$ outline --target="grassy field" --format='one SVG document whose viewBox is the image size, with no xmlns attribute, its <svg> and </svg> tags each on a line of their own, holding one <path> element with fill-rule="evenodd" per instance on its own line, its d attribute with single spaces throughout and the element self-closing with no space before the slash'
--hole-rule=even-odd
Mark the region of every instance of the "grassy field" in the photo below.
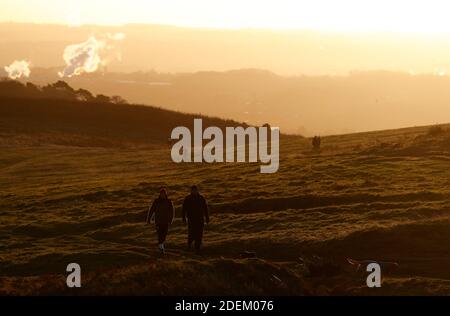
<svg viewBox="0 0 450 316">
<path fill-rule="evenodd" d="M 125 295 L 212 294 L 365 295 L 450 295 L 450 169 L 450 133 L 444 128 L 419 127 L 399 130 L 325 137 L 320 151 L 312 151 L 309 139 L 291 137 L 281 140 L 280 171 L 271 175 L 259 173 L 259 164 L 176 164 L 171 161 L 169 145 L 135 146 L 77 146 L 78 142 L 62 144 L 52 137 L 1 129 L 0 139 L 0 294 L 44 295 L 51 294 Z M 186 229 L 179 217 L 180 205 L 192 184 L 197 184 L 210 204 L 211 222 L 206 228 L 204 251 L 198 256 L 185 249 Z M 154 226 L 144 224 L 149 204 L 163 184 L 167 189 L 179 212 L 167 241 L 168 252 L 163 258 L 157 253 Z M 347 258 L 398 262 L 399 268 L 383 275 L 382 288 L 370 289 L 365 286 L 366 273 L 357 272 L 347 262 Z M 65 285 L 66 265 L 71 262 L 80 263 L 83 274 L 83 287 L 77 290 L 67 289 Z M 243 251 L 256 252 L 256 258 L 241 258 Z"/>
</svg>

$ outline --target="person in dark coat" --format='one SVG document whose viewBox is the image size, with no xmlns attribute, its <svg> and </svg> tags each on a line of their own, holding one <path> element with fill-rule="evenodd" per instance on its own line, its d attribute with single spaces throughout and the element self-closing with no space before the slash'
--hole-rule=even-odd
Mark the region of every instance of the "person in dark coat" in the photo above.
<svg viewBox="0 0 450 316">
<path fill-rule="evenodd" d="M 158 241 L 158 246 L 161 253 L 165 253 L 165 248 L 164 244 L 167 236 L 169 227 L 172 223 L 174 218 L 174 207 L 172 201 L 168 198 L 166 189 L 162 188 L 160 191 L 160 194 L 158 198 L 154 200 L 154 201 L 149 209 L 147 216 L 147 223 L 150 223 L 153 217 L 155 223 Z"/>
<path fill-rule="evenodd" d="M 200 249 L 202 242 L 205 221 L 207 225 L 209 222 L 209 215 L 207 203 L 205 199 L 199 192 L 197 186 L 193 185 L 191 189 L 191 194 L 186 197 L 183 204 L 182 213 L 183 222 L 188 224 L 188 247 L 191 248 L 193 242 L 197 252 Z"/>
</svg>

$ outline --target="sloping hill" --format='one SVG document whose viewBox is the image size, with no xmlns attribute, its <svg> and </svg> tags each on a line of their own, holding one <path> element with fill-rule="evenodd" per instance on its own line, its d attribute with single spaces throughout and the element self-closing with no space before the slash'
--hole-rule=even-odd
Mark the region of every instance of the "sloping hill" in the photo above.
<svg viewBox="0 0 450 316">
<path fill-rule="evenodd" d="M 53 85 L 41 88 L 31 85 L 24 86 L 19 83 L 12 83 L 5 81 L 0 83 L 0 133 L 4 136 L 48 143 L 83 146 L 106 146 L 132 144 L 146 145 L 167 143 L 172 129 L 178 126 L 184 126 L 192 128 L 194 118 L 203 118 L 203 126 L 217 126 L 221 128 L 228 126 L 245 125 L 232 121 L 209 117 L 166 110 L 152 106 L 136 105 L 130 105 L 123 102 L 114 103 L 115 98 L 110 98 L 103 96 L 94 97 L 88 91 L 82 90 L 75 91 L 66 84 L 61 82 Z"/>
</svg>

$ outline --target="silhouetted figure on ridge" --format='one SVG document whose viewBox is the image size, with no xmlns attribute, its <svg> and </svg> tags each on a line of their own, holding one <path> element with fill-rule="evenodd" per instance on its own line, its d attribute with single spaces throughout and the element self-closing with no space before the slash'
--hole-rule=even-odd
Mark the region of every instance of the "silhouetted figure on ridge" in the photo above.
<svg viewBox="0 0 450 316">
<path fill-rule="evenodd" d="M 319 150 L 321 146 L 321 137 L 319 136 L 314 136 L 312 140 L 312 145 L 315 150 Z"/>
<path fill-rule="evenodd" d="M 164 245 L 168 231 L 169 227 L 172 223 L 174 218 L 174 207 L 172 201 L 168 198 L 166 189 L 162 188 L 160 191 L 160 194 L 158 198 L 154 200 L 148 212 L 146 222 L 150 223 L 154 215 L 154 219 L 157 233 L 158 242 L 158 246 L 161 253 L 165 253 L 165 249 Z"/>
<path fill-rule="evenodd" d="M 196 251 L 200 249 L 202 242 L 205 221 L 208 225 L 209 221 L 209 215 L 207 203 L 204 197 L 198 192 L 198 187 L 195 185 L 191 187 L 191 194 L 186 197 L 183 204 L 182 213 L 183 222 L 188 224 L 188 247 L 191 248 L 193 241 Z"/>
</svg>

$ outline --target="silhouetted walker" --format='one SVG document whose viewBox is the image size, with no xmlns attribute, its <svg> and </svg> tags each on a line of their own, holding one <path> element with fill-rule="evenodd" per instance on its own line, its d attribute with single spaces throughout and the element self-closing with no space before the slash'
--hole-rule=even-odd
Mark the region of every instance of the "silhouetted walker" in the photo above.
<svg viewBox="0 0 450 316">
<path fill-rule="evenodd" d="M 188 224 L 188 247 L 191 248 L 193 241 L 196 251 L 200 249 L 202 242 L 205 220 L 208 225 L 209 221 L 209 215 L 207 203 L 205 199 L 199 192 L 197 186 L 193 185 L 191 189 L 191 194 L 186 197 L 183 204 L 182 213 L 183 222 Z"/>
<path fill-rule="evenodd" d="M 168 231 L 169 227 L 172 223 L 174 218 L 174 207 L 172 201 L 168 198 L 166 189 L 161 188 L 159 197 L 154 201 L 149 209 L 147 216 L 147 223 L 150 223 L 154 215 L 154 218 L 158 240 L 158 246 L 161 253 L 165 253 L 165 249 L 164 245 Z"/>
<path fill-rule="evenodd" d="M 321 146 L 321 137 L 319 136 L 314 136 L 312 140 L 312 145 L 315 150 L 319 150 Z"/>
</svg>

